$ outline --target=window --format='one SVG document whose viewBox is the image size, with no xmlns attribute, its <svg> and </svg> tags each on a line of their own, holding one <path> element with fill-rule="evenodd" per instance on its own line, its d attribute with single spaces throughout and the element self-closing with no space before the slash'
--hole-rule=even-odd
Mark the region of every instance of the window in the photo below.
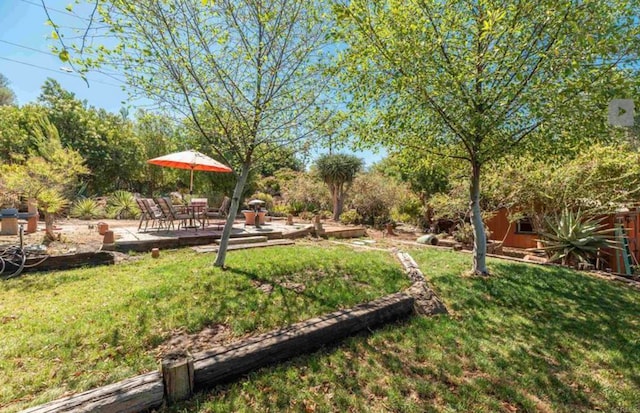
<svg viewBox="0 0 640 413">
<path fill-rule="evenodd" d="M 535 234 L 532 223 L 530 218 L 526 217 L 521 219 L 516 222 L 516 234 Z"/>
</svg>

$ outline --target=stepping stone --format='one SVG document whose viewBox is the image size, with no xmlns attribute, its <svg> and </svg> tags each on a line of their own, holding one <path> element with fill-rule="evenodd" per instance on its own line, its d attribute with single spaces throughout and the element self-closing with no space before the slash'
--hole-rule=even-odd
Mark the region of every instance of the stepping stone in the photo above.
<svg viewBox="0 0 640 413">
<path fill-rule="evenodd" d="M 251 237 L 246 237 L 230 238 L 229 241 L 228 245 L 230 246 L 232 245 L 245 244 L 260 243 L 264 243 L 268 241 L 268 237 L 266 236 L 253 236 Z M 219 245 L 220 244 L 220 240 L 219 239 L 214 241 L 214 243 Z"/>
<path fill-rule="evenodd" d="M 281 245 L 292 245 L 296 243 L 292 240 L 286 239 L 278 239 L 276 240 L 272 240 L 265 242 L 255 242 L 244 244 L 230 244 L 227 250 L 230 251 L 243 249 L 258 248 Z M 203 246 L 198 246 L 192 247 L 193 250 L 200 253 L 217 252 L 218 250 L 218 245 L 207 245 Z"/>
</svg>

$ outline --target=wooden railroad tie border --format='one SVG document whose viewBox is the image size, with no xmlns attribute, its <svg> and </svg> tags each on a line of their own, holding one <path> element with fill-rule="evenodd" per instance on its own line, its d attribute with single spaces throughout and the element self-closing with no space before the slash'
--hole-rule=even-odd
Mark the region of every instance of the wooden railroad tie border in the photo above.
<svg viewBox="0 0 640 413">
<path fill-rule="evenodd" d="M 349 336 L 377 326 L 411 316 L 415 299 L 406 293 L 396 293 L 373 301 L 294 324 L 288 327 L 219 347 L 212 351 L 197 353 L 192 356 L 176 357 L 164 361 L 162 372 L 156 371 L 33 407 L 25 411 L 29 413 L 87 412 L 130 413 L 157 408 L 167 401 L 171 402 L 187 398 L 195 391 L 209 388 L 217 384 L 230 381 L 256 369 L 303 354 L 311 352 Z"/>
</svg>

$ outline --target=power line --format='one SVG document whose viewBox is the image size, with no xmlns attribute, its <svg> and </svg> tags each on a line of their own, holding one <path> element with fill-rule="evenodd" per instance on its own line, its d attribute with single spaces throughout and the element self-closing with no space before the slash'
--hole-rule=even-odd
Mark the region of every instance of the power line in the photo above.
<svg viewBox="0 0 640 413">
<path fill-rule="evenodd" d="M 0 56 L 0 59 L 36 68 L 42 70 L 48 71 L 73 77 L 85 80 L 81 76 L 71 73 L 63 72 L 42 66 L 37 65 L 5 57 Z M 121 85 L 118 85 L 110 83 L 97 80 L 93 80 L 89 81 L 114 87 L 121 88 Z"/>
<path fill-rule="evenodd" d="M 0 42 L 25 49 L 34 51 L 43 54 L 50 56 L 55 55 L 52 53 L 43 51 L 43 50 L 38 49 L 23 45 L 0 39 Z"/>
<path fill-rule="evenodd" d="M 88 19 L 80 16 L 73 13 L 71 13 L 65 10 L 62 10 L 43 5 L 42 3 L 37 3 L 32 1 L 26 0 L 19 0 L 21 1 L 27 4 L 28 4 L 42 8 L 46 8 L 48 10 L 67 15 L 86 21 L 90 20 Z"/>
</svg>

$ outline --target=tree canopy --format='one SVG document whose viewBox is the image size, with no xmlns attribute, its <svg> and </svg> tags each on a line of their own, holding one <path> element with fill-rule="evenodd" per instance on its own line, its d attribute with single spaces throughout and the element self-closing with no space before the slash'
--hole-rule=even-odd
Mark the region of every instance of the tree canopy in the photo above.
<svg viewBox="0 0 640 413">
<path fill-rule="evenodd" d="M 15 94 L 11 88 L 10 90 L 9 84 L 9 80 L 4 75 L 0 73 L 0 106 L 11 105 L 15 103 Z"/>
<path fill-rule="evenodd" d="M 184 116 L 209 144 L 209 149 L 220 159 L 234 168 L 237 178 L 230 212 L 215 265 L 224 266 L 227 242 L 242 192 L 251 168 L 273 148 L 294 145 L 306 136 L 309 126 L 317 117 L 316 103 L 321 95 L 323 73 L 318 64 L 324 53 L 322 48 L 326 41 L 327 25 L 322 17 L 324 2 L 301 0 L 238 1 L 226 0 L 197 2 L 186 0 L 168 2 L 156 0 L 111 0 L 96 3 L 96 12 L 103 24 L 88 27 L 83 38 L 72 51 L 80 57 L 73 62 L 86 70 L 111 64 L 124 72 L 131 89 L 171 108 Z M 108 35 L 116 46 L 93 46 L 83 40 L 100 35 Z"/>
<path fill-rule="evenodd" d="M 606 122 L 606 102 L 622 90 L 635 90 L 627 65 L 637 57 L 638 15 L 640 8 L 636 1 L 616 0 L 611 2 L 542 0 L 537 2 L 480 0 L 472 2 L 448 1 L 346 0 L 337 2 L 335 11 L 341 38 L 347 45 L 341 54 L 342 76 L 356 124 L 354 128 L 365 141 L 395 147 L 408 147 L 419 153 L 435 153 L 468 162 L 469 198 L 475 236 L 473 271 L 480 274 L 487 274 L 485 234 L 480 215 L 480 175 L 484 164 L 522 146 L 522 142 L 536 138 L 554 150 L 562 142 L 574 146 L 586 139 L 608 138 Z M 577 119 L 581 129 L 566 126 Z"/>
</svg>

